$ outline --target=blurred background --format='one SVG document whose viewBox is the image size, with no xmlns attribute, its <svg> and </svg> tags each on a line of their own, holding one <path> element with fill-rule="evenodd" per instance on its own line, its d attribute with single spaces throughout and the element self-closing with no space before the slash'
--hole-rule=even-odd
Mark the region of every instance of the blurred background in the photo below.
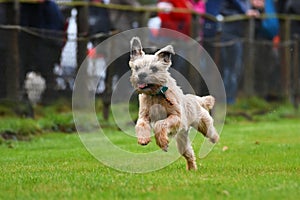
<svg viewBox="0 0 300 200">
<path fill-rule="evenodd" d="M 106 69 L 106 55 L 94 49 L 100 42 L 120 32 L 134 28 L 143 27 L 150 27 L 151 33 L 146 43 L 155 47 L 155 43 L 163 39 L 173 44 L 184 42 L 184 39 L 165 35 L 159 28 L 169 28 L 183 33 L 198 41 L 209 54 L 218 67 L 224 82 L 228 105 L 235 105 L 238 100 L 244 98 L 258 98 L 268 102 L 289 102 L 297 109 L 300 99 L 299 41 L 300 27 L 300 6 L 299 1 L 287 0 L 206 0 L 164 1 L 142 0 L 138 1 L 114 0 L 89 0 L 83 1 L 61 0 L 30 0 L 26 1 L 0 0 L 0 104 L 9 105 L 14 110 L 19 110 L 15 106 L 25 105 L 31 109 L 36 105 L 46 105 L 61 98 L 71 98 L 76 71 L 86 57 L 89 65 L 87 72 L 88 80 L 100 80 L 92 83 L 87 82 L 86 89 L 91 92 L 95 92 L 102 102 L 106 118 L 108 117 L 110 99 L 114 86 L 118 79 L 130 69 L 119 65 L 127 65 L 129 55 L 123 55 Z M 188 79 L 197 95 L 204 95 L 208 93 L 205 82 L 184 59 L 177 55 L 173 59 L 173 67 Z M 187 56 L 194 54 L 188 48 L 184 50 Z M 203 71 L 206 66 L 200 66 Z M 113 46 L 110 51 L 115 51 Z"/>
</svg>

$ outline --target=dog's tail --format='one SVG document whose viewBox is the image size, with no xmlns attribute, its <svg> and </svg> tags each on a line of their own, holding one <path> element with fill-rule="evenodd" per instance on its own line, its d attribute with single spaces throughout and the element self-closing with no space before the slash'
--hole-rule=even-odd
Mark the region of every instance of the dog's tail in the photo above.
<svg viewBox="0 0 300 200">
<path fill-rule="evenodd" d="M 215 103 L 215 99 L 214 97 L 209 95 L 210 96 L 198 97 L 198 101 L 199 100 L 201 106 L 205 108 L 205 109 L 209 111 L 210 110 L 212 109 Z"/>
</svg>

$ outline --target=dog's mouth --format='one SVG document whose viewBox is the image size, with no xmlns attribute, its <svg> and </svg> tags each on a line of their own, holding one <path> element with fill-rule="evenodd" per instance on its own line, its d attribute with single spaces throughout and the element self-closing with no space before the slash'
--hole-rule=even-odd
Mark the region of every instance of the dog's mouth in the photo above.
<svg viewBox="0 0 300 200">
<path fill-rule="evenodd" d="M 155 84 L 139 83 L 137 85 L 137 91 L 140 93 L 152 94 L 156 94 L 160 87 L 160 85 Z"/>
<path fill-rule="evenodd" d="M 138 83 L 140 84 L 137 84 L 138 89 L 142 89 L 141 90 L 150 88 L 154 86 L 154 84 Z"/>
</svg>

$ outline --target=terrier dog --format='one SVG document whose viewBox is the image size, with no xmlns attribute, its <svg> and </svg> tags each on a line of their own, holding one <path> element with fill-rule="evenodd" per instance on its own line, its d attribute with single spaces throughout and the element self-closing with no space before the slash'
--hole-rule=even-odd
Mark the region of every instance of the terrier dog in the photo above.
<svg viewBox="0 0 300 200">
<path fill-rule="evenodd" d="M 162 150 L 167 151 L 169 141 L 168 136 L 174 136 L 176 139 L 178 151 L 187 160 L 187 170 L 197 169 L 195 155 L 188 136 L 190 127 L 194 127 L 213 143 L 215 143 L 219 140 L 219 136 L 213 124 L 213 119 L 208 112 L 214 105 L 215 101 L 214 97 L 210 96 L 201 97 L 190 94 L 184 95 L 182 91 L 170 74 L 168 70 L 171 65 L 171 55 L 175 54 L 172 46 L 169 45 L 159 50 L 153 55 L 146 54 L 143 50 L 141 42 L 137 36 L 131 39 L 130 59 L 129 64 L 132 72 L 130 80 L 134 88 L 139 94 L 139 116 L 135 127 L 138 143 L 142 145 L 147 145 L 151 140 L 151 126 L 153 129 L 156 143 Z"/>
</svg>

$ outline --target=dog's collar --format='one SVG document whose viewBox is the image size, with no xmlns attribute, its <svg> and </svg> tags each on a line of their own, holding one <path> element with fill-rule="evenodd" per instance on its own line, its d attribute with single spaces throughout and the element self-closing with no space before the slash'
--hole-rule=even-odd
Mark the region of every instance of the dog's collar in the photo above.
<svg viewBox="0 0 300 200">
<path fill-rule="evenodd" d="M 170 100 L 170 99 L 166 97 L 165 93 L 168 89 L 168 87 L 166 86 L 162 86 L 159 90 L 155 95 L 150 95 L 152 96 L 161 95 L 165 98 L 167 102 L 169 102 L 170 105 L 174 105 L 173 104 Z"/>
<path fill-rule="evenodd" d="M 165 93 L 168 89 L 168 87 L 167 86 L 164 86 L 160 87 L 160 88 L 156 94 L 150 94 L 150 96 L 163 95 L 165 98 Z"/>
<path fill-rule="evenodd" d="M 164 95 L 165 97 L 165 93 L 168 89 L 168 87 L 166 86 L 162 86 L 159 91 L 158 91 L 156 95 Z"/>
</svg>

